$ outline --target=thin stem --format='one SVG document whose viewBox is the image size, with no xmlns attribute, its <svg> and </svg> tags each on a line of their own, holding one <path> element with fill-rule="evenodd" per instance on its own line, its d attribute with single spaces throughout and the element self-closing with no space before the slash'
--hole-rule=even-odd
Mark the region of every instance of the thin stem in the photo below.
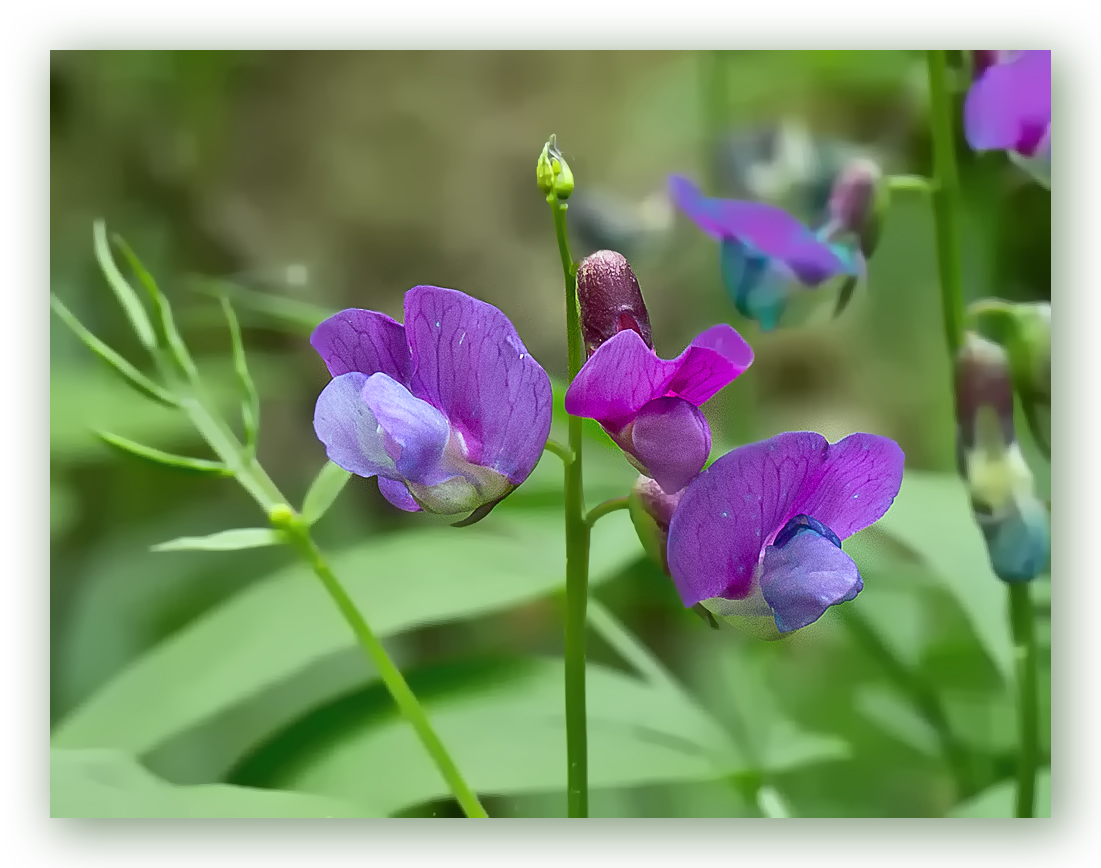
<svg viewBox="0 0 1101 868">
<path fill-rule="evenodd" d="M 867 650 L 871 658 L 877 660 L 891 681 L 904 693 L 908 695 L 914 706 L 936 733 L 946 760 L 952 770 L 961 796 L 966 797 L 972 794 L 974 786 L 967 752 L 953 733 L 938 694 L 924 678 L 898 658 L 858 609 L 850 606 L 844 610 L 843 621 L 855 640 Z"/>
<path fill-rule="evenodd" d="M 962 342 L 964 314 L 959 218 L 961 212 L 960 193 L 955 151 L 955 110 L 948 87 L 947 76 L 946 51 L 931 50 L 927 52 L 931 105 L 931 118 L 934 158 L 934 176 L 935 188 L 932 193 L 939 277 L 946 342 L 951 360 L 956 358 Z"/>
<path fill-rule="evenodd" d="M 284 516 L 273 517 L 273 524 L 285 531 L 289 540 L 302 555 L 319 578 L 379 674 L 401 713 L 413 727 L 421 742 L 467 816 L 471 818 L 489 818 L 475 794 L 466 783 L 454 762 L 432 727 L 424 711 L 401 673 L 367 623 L 313 541 L 308 529 L 298 516 L 291 514 L 289 519 Z"/>
<path fill-rule="evenodd" d="M 625 496 L 605 501 L 591 509 L 585 517 L 586 524 L 591 528 L 599 518 L 619 510 L 625 510 L 629 508 L 629 498 Z"/>
<path fill-rule="evenodd" d="M 585 668 L 590 526 L 586 523 L 582 471 L 582 418 L 570 416 L 568 422 L 568 439 L 573 458 L 564 468 L 564 501 L 566 545 L 565 690 L 565 708 L 567 739 L 568 817 L 588 817 L 588 779 Z M 582 343 L 576 285 L 576 269 L 568 245 L 566 221 L 566 205 L 552 193 L 549 198 L 565 283 L 569 382 L 575 378 L 582 365 Z"/>
<path fill-rule="evenodd" d="M 562 461 L 564 465 L 568 465 L 574 461 L 575 457 L 573 451 L 566 445 L 553 440 L 548 439 L 544 447 L 544 450 L 558 456 Z"/>
<path fill-rule="evenodd" d="M 1018 696 L 1018 720 L 1020 744 L 1016 813 L 1017 818 L 1030 818 L 1034 816 L 1035 785 L 1038 751 L 1037 646 L 1036 644 L 1030 582 L 1008 585 L 1009 607 L 1014 643 Z"/>
</svg>

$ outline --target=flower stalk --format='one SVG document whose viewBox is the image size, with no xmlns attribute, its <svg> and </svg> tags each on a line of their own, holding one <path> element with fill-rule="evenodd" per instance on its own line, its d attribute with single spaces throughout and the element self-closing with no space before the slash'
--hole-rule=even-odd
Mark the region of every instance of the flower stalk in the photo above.
<svg viewBox="0 0 1101 868">
<path fill-rule="evenodd" d="M 583 430 L 581 417 L 570 415 L 568 421 L 568 447 L 572 455 L 568 461 L 564 455 L 564 502 L 566 545 L 565 693 L 565 708 L 567 743 L 567 787 L 568 815 L 571 819 L 588 817 L 588 779 L 585 669 L 590 526 L 586 521 L 582 471 Z M 559 196 L 559 186 L 552 175 L 546 194 L 552 215 L 565 283 L 568 360 L 568 380 L 571 384 L 583 364 L 583 345 L 577 294 L 576 267 L 569 248 L 566 220 L 567 203 Z M 565 164 L 557 155 L 553 136 L 541 162 L 551 153 L 550 166 Z"/>
<path fill-rule="evenodd" d="M 934 156 L 934 186 L 932 193 L 938 267 L 946 342 L 950 359 L 954 362 L 962 346 L 965 315 L 963 294 L 960 239 L 960 191 L 955 151 L 955 119 L 957 115 L 949 89 L 946 51 L 930 50 L 927 55 L 931 105 L 931 120 Z M 1016 668 L 1019 739 L 1017 817 L 1032 817 L 1037 757 L 1038 708 L 1037 695 L 1035 635 L 1028 583 L 1006 585 L 1017 664 Z"/>
</svg>

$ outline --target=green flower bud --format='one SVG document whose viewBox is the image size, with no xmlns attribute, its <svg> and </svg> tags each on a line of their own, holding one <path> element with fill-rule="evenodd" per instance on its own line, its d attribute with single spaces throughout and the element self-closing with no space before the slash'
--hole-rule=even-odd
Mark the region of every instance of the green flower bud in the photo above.
<svg viewBox="0 0 1101 868">
<path fill-rule="evenodd" d="M 553 134 L 545 145 L 537 162 L 537 185 L 541 192 L 547 194 L 548 198 L 553 197 L 563 201 L 568 199 L 574 188 L 574 181 L 572 172 L 556 145 L 556 138 Z"/>
<path fill-rule="evenodd" d="M 669 524 L 684 491 L 671 495 L 666 493 L 652 478 L 641 474 L 634 484 L 628 499 L 629 513 L 643 548 L 662 568 L 668 576 L 667 547 Z"/>
</svg>

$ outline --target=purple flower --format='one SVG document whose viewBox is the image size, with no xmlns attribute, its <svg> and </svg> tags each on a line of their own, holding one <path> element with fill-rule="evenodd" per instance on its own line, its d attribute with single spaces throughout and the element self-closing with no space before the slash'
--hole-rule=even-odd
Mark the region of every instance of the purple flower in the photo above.
<svg viewBox="0 0 1101 868">
<path fill-rule="evenodd" d="M 710 453 L 711 441 L 709 425 L 698 407 L 747 369 L 753 360 L 752 349 L 730 325 L 721 324 L 704 331 L 674 360 L 662 360 L 646 343 L 639 333 L 631 329 L 618 332 L 598 347 L 573 381 L 565 395 L 565 407 L 568 413 L 597 420 L 638 469 L 655 480 L 668 493 L 679 491 L 701 470 Z"/>
<path fill-rule="evenodd" d="M 362 477 L 378 476 L 380 490 L 390 503 L 404 510 L 455 514 L 494 505 L 526 479 L 541 456 L 551 425 L 552 393 L 548 375 L 528 353 L 511 323 L 497 308 L 457 291 L 430 286 L 416 286 L 405 294 L 405 326 L 381 313 L 357 309 L 344 310 L 321 323 L 310 338 L 334 378 L 318 397 L 313 425 L 332 462 Z"/>
<path fill-rule="evenodd" d="M 1050 187 L 1051 51 L 1021 51 L 1017 52 L 986 52 L 979 60 L 976 66 L 982 72 L 970 88 L 964 107 L 965 130 L 969 144 L 976 151 L 1003 150 L 1043 185 Z"/>
<path fill-rule="evenodd" d="M 795 283 L 808 288 L 815 288 L 832 278 L 844 275 L 858 276 L 861 272 L 863 260 L 852 246 L 833 241 L 830 236 L 834 229 L 831 224 L 816 232 L 780 207 L 766 203 L 705 197 L 696 185 L 686 178 L 674 175 L 669 182 L 671 197 L 678 207 L 702 230 L 720 241 L 721 268 L 724 282 L 739 312 L 756 321 L 767 331 L 776 327 L 787 305 L 791 285 Z"/>
<path fill-rule="evenodd" d="M 832 445 L 820 434 L 795 431 L 735 449 L 717 460 L 686 488 L 669 523 L 667 556 L 670 574 L 686 607 L 699 603 L 720 618 L 745 626 L 765 638 L 774 638 L 815 622 L 829 606 L 853 599 L 864 585 L 856 565 L 841 548 L 841 540 L 882 518 L 900 489 L 905 457 L 896 442 L 884 437 L 857 432 Z"/>
</svg>

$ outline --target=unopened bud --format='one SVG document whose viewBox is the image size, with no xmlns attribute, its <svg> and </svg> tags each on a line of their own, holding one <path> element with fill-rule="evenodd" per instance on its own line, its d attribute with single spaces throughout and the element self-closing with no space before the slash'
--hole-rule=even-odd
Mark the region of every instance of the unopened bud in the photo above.
<svg viewBox="0 0 1101 868">
<path fill-rule="evenodd" d="M 1016 441 L 1013 413 L 1013 385 L 1008 354 L 1002 347 L 970 331 L 957 357 L 955 371 L 956 420 L 963 450 L 971 450 L 983 440 L 988 447 L 995 438 L 1004 449 Z"/>
<path fill-rule="evenodd" d="M 592 354 L 600 345 L 619 332 L 629 329 L 639 334 L 650 349 L 654 348 L 648 314 L 637 279 L 625 257 L 615 251 L 601 250 L 588 256 L 579 264 L 576 275 L 578 299 L 582 332 L 588 356 Z"/>
<path fill-rule="evenodd" d="M 834 237 L 848 235 L 855 236 L 859 241 L 861 250 L 866 258 L 871 256 L 877 246 L 884 214 L 887 206 L 889 193 L 879 166 L 871 159 L 859 158 L 849 162 L 838 175 L 831 190 L 828 208 L 830 224 Z"/>
<path fill-rule="evenodd" d="M 541 192 L 549 196 L 553 195 L 560 200 L 568 199 L 574 188 L 574 179 L 570 168 L 556 145 L 556 138 L 553 134 L 544 146 L 537 163 L 537 184 Z"/>
<path fill-rule="evenodd" d="M 666 493 L 652 478 L 641 474 L 633 485 L 629 498 L 629 513 L 643 548 L 662 568 L 668 574 L 667 548 L 669 525 L 684 490 L 671 495 Z"/>
</svg>

